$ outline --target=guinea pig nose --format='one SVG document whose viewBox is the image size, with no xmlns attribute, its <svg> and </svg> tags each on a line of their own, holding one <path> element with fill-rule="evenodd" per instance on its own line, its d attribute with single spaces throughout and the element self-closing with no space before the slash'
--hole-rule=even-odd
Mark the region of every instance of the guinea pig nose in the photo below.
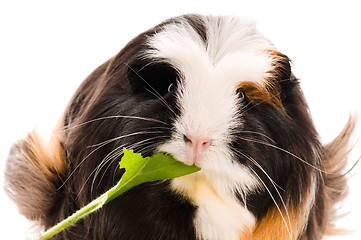
<svg viewBox="0 0 361 240">
<path fill-rule="evenodd" d="M 196 136 L 183 135 L 183 139 L 186 144 L 186 152 L 187 158 L 185 162 L 186 164 L 190 165 L 194 164 L 200 167 L 201 164 L 203 160 L 204 156 L 205 153 L 212 144 L 212 140 L 208 138 L 204 138 Z"/>
<path fill-rule="evenodd" d="M 208 138 L 197 137 L 189 136 L 184 135 L 183 138 L 185 143 L 192 148 L 196 148 L 203 151 L 207 150 L 212 143 L 212 140 Z"/>
</svg>

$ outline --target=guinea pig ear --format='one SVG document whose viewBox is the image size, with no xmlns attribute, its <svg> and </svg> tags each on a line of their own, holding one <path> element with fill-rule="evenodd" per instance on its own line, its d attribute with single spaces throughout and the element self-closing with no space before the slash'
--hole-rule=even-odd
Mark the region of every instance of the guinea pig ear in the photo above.
<svg viewBox="0 0 361 240">
<path fill-rule="evenodd" d="M 47 218 L 51 217 L 51 209 L 59 200 L 59 187 L 63 180 L 65 173 L 65 154 L 60 139 L 55 136 L 46 145 L 42 143 L 37 133 L 34 131 L 24 139 L 14 144 L 11 149 L 8 158 L 5 171 L 5 189 L 10 198 L 16 203 L 21 214 L 31 220 L 36 220 L 45 223 Z"/>
<path fill-rule="evenodd" d="M 280 83 L 284 81 L 290 80 L 292 72 L 291 69 L 291 61 L 287 56 L 276 50 L 266 50 L 267 54 L 268 53 L 272 63 L 272 70 L 268 71 L 271 75 L 269 79 L 268 80 L 276 83 Z"/>
<path fill-rule="evenodd" d="M 107 65 L 105 72 L 105 78 L 107 83 L 115 83 L 123 89 L 130 90 L 130 84 L 128 76 L 130 66 L 132 66 L 134 62 L 138 62 L 139 55 L 144 52 L 146 47 L 146 43 L 149 37 L 153 30 L 151 29 L 139 35 L 129 42 L 117 55 L 110 59 Z"/>
<path fill-rule="evenodd" d="M 269 72 L 269 76 L 267 80 L 267 85 L 268 91 L 270 95 L 270 103 L 276 107 L 279 111 L 286 113 L 286 110 L 284 109 L 283 102 L 284 101 L 283 94 L 284 86 L 288 86 L 288 84 L 292 81 L 296 79 L 292 73 L 291 66 L 291 60 L 287 56 L 276 50 L 267 50 L 266 52 L 268 53 L 271 60 L 271 64 L 272 68 Z"/>
</svg>

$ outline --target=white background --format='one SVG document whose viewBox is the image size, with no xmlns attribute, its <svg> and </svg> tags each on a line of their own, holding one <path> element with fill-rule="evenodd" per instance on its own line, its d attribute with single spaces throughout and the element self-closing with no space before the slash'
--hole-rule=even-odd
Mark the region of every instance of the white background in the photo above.
<svg viewBox="0 0 361 240">
<path fill-rule="evenodd" d="M 231 1 L 155 1 L 56 1 L 15 1 L 0 3 L 0 129 L 0 171 L 2 175 L 7 154 L 11 144 L 36 126 L 43 133 L 49 133 L 62 113 L 70 97 L 84 78 L 99 65 L 114 55 L 132 38 L 169 17 L 186 13 L 233 15 L 251 18 L 257 21 L 260 31 L 270 38 L 280 50 L 292 59 L 296 76 L 300 79 L 317 128 L 324 142 L 328 142 L 340 131 L 347 120 L 350 112 L 361 110 L 361 96 L 360 92 L 361 80 L 360 72 L 361 64 L 361 15 L 358 1 Z M 17 213 L 16 207 L 8 199 L 1 188 L 0 193 L 0 239 L 24 239 L 29 223 Z M 331 239 L 360 239 L 361 191 L 361 170 L 350 180 L 351 194 L 340 211 L 351 213 L 338 222 L 338 226 L 359 231 L 348 237 L 336 237 Z M 351 161 L 355 161 L 360 154 L 361 144 L 357 144 L 358 153 L 353 153 Z M 357 133 L 361 137 L 360 126 Z M 4 181 L 1 175 L 1 186 Z"/>
</svg>

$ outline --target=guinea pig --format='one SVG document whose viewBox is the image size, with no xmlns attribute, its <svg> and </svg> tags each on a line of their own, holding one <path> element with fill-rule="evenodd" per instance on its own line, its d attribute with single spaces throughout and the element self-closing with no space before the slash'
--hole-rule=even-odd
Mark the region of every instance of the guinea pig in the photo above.
<svg viewBox="0 0 361 240">
<path fill-rule="evenodd" d="M 335 205 L 347 195 L 347 183 L 344 169 L 350 148 L 350 140 L 356 121 L 352 116 L 339 136 L 331 143 L 323 145 L 312 121 L 299 81 L 292 72 L 290 59 L 278 50 L 265 36 L 258 32 L 253 21 L 236 17 L 218 16 L 184 15 L 167 20 L 131 40 L 121 51 L 90 74 L 75 92 L 49 142 L 43 143 L 35 131 L 12 146 L 6 165 L 6 190 L 23 215 L 45 229 L 59 222 L 116 184 L 124 172 L 118 164 L 123 154 L 123 147 L 148 156 L 158 152 L 170 154 L 183 163 L 200 167 L 200 172 L 169 180 L 144 183 L 129 190 L 103 207 L 52 238 L 65 240 L 76 239 L 145 239 L 252 240 L 320 239 L 327 233 L 332 232 L 332 224 L 336 214 Z"/>
</svg>

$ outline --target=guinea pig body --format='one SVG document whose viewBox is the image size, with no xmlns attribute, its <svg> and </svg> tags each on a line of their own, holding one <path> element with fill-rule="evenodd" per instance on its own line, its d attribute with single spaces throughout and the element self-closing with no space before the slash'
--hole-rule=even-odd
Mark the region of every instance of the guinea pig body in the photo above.
<svg viewBox="0 0 361 240">
<path fill-rule="evenodd" d="M 348 144 L 354 125 L 354 120 L 350 120 L 344 131 L 329 145 L 323 146 L 314 127 L 298 81 L 292 73 L 289 58 L 277 50 L 270 41 L 257 31 L 252 21 L 230 17 L 186 15 L 168 20 L 136 37 L 115 56 L 95 70 L 81 85 L 72 99 L 49 145 L 45 147 L 34 133 L 13 146 L 8 160 L 6 174 L 8 193 L 17 204 L 22 214 L 46 228 L 52 226 L 113 186 L 121 177 L 123 172 L 118 168 L 123 146 L 147 156 L 163 150 L 188 165 L 195 164 L 202 169 L 197 173 L 171 180 L 148 183 L 135 187 L 108 204 L 102 209 L 55 236 L 53 239 L 270 239 L 321 239 L 334 218 L 333 205 L 344 197 L 347 189 L 346 179 L 342 172 L 349 149 Z M 27 195 L 29 199 L 18 198 L 20 193 Z"/>
</svg>

